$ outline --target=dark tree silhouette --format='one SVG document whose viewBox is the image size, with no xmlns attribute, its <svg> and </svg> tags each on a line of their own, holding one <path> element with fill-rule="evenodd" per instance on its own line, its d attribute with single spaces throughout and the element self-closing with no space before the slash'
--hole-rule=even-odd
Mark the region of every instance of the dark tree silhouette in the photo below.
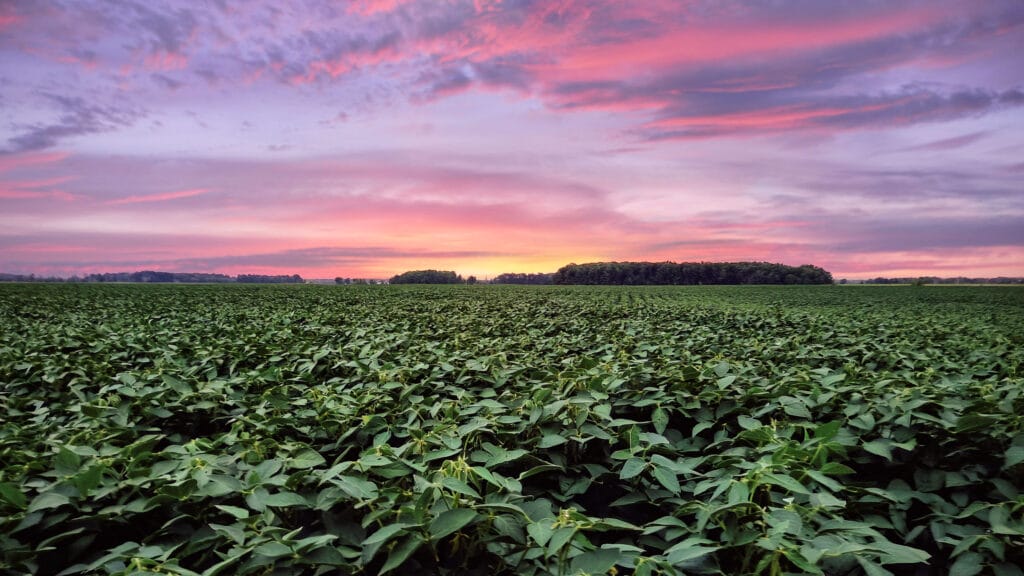
<svg viewBox="0 0 1024 576">
<path fill-rule="evenodd" d="M 819 267 L 807 265 L 797 267 L 764 262 L 690 263 L 656 262 L 599 262 L 583 264 L 570 264 L 559 269 L 553 276 L 553 284 L 647 285 L 746 284 L 833 284 L 833 279 L 830 273 Z"/>
<path fill-rule="evenodd" d="M 459 284 L 463 283 L 463 279 L 453 271 L 441 271 L 440 270 L 424 270 L 408 271 L 390 278 L 390 284 Z"/>
</svg>

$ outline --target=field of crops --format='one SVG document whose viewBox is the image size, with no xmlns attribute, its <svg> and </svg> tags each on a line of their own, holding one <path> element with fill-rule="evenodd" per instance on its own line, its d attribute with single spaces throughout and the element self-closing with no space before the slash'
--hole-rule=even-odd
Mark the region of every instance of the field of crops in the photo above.
<svg viewBox="0 0 1024 576">
<path fill-rule="evenodd" d="M 0 573 L 25 574 L 562 574 L 1024 574 L 1024 289 L 1009 287 L 649 287 L 0 285 Z"/>
</svg>

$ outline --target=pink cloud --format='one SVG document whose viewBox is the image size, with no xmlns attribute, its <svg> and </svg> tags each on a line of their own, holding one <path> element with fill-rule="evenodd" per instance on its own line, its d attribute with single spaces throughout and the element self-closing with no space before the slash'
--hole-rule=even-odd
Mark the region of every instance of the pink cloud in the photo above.
<svg viewBox="0 0 1024 576">
<path fill-rule="evenodd" d="M 391 12 L 408 3 L 412 0 L 351 0 L 345 8 L 350 13 L 354 13 L 366 16 L 370 16 L 375 14 Z"/>
<path fill-rule="evenodd" d="M 907 9 L 864 16 L 791 25 L 779 22 L 758 22 L 745 25 L 699 25 L 675 28 L 653 38 L 628 38 L 625 42 L 581 46 L 550 65 L 537 67 L 541 73 L 559 81 L 619 77 L 623 74 L 634 74 L 638 71 L 746 57 L 769 58 L 780 52 L 809 51 L 894 34 L 904 34 L 927 25 L 940 17 L 943 11 L 936 9 Z"/>
<path fill-rule="evenodd" d="M 161 50 L 148 54 L 144 59 L 144 65 L 147 70 L 152 71 L 165 71 L 178 70 L 186 68 L 188 64 L 188 58 L 182 54 Z"/>
<path fill-rule="evenodd" d="M 31 152 L 25 153 L 6 155 L 0 155 L 0 173 L 43 164 L 50 164 L 59 162 L 70 156 L 66 153 L 62 152 Z"/>
<path fill-rule="evenodd" d="M 375 66 L 388 62 L 402 59 L 405 56 L 393 47 L 385 47 L 369 52 L 352 52 L 331 58 L 314 59 L 308 63 L 304 73 L 291 75 L 288 80 L 291 84 L 296 85 L 314 82 L 323 77 L 334 79 L 358 69 L 369 66 Z"/>
<path fill-rule="evenodd" d="M 54 153 L 45 154 L 35 153 L 6 156 L 0 156 L 0 199 L 12 200 L 57 199 L 68 202 L 76 200 L 78 196 L 57 188 L 75 179 L 71 176 L 51 176 L 35 179 L 12 179 L 4 177 L 4 173 L 37 166 L 53 164 L 65 158 L 66 154 Z"/>
<path fill-rule="evenodd" d="M 108 204 L 115 205 L 140 203 L 159 202 L 197 196 L 205 194 L 211 190 L 204 188 L 191 189 L 162 193 L 143 195 L 134 195 L 110 201 Z"/>
<path fill-rule="evenodd" d="M 14 7 L 11 5 L 0 6 L 0 29 L 10 27 L 22 21 L 21 17 L 15 13 Z"/>
<path fill-rule="evenodd" d="M 15 200 L 53 198 L 69 202 L 78 199 L 75 195 L 62 191 L 57 190 L 49 191 L 37 191 L 0 188 L 0 199 Z"/>
</svg>

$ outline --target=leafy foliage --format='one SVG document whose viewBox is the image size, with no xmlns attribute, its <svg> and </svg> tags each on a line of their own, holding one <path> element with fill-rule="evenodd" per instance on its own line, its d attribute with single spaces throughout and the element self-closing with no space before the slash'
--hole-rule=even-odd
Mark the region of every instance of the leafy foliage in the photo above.
<svg viewBox="0 0 1024 576">
<path fill-rule="evenodd" d="M 333 286 L 3 285 L 0 296 L 0 572 L 16 574 L 249 574 L 420 573 L 429 574 L 1020 574 L 1024 559 L 1024 374 L 1024 298 L 1019 288 L 761 287 L 646 288 L 449 286 Z"/>
</svg>

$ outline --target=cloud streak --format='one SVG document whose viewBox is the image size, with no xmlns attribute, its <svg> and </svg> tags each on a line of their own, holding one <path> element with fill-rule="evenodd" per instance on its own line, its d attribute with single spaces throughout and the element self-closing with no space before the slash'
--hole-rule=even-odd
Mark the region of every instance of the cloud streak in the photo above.
<svg viewBox="0 0 1024 576">
<path fill-rule="evenodd" d="M 196 188 L 191 189 L 144 195 L 137 195 L 129 196 L 109 201 L 108 204 L 113 205 L 136 204 L 140 203 L 161 202 L 193 197 L 208 193 L 211 190 L 204 188 Z"/>
</svg>

